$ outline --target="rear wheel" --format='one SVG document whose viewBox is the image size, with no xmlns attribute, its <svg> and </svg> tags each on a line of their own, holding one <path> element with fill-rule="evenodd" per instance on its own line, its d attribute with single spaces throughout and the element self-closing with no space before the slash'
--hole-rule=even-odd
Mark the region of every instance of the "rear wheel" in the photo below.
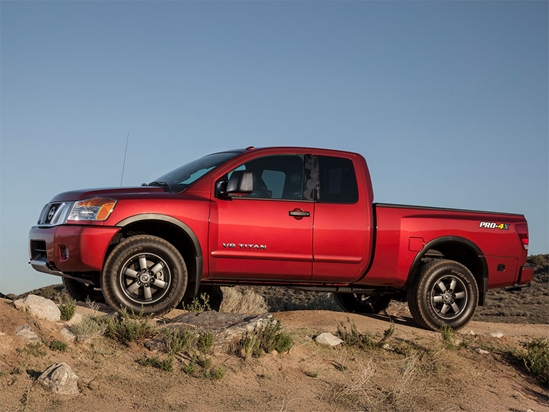
<svg viewBox="0 0 549 412">
<path fill-rule="evenodd" d="M 106 300 L 110 305 L 119 310 L 125 308 L 136 314 L 159 316 L 173 310 L 182 299 L 187 285 L 187 271 L 185 263 L 180 253 L 172 244 L 158 237 L 147 235 L 140 235 L 126 239 L 114 248 L 107 260 L 101 276 L 103 291 Z"/>
<path fill-rule="evenodd" d="M 352 293 L 334 293 L 334 297 L 339 306 L 346 312 L 368 314 L 376 314 L 382 312 L 387 309 L 391 301 L 390 296 L 380 295 L 372 295 Z"/>
<path fill-rule="evenodd" d="M 102 289 L 93 285 L 81 282 L 77 280 L 69 278 L 62 278 L 62 282 L 67 292 L 71 297 L 77 301 L 86 302 L 84 301 L 88 300 L 100 303 L 106 302 L 102 293 Z"/>
<path fill-rule="evenodd" d="M 449 260 L 434 260 L 424 264 L 419 268 L 411 288 L 408 291 L 408 304 L 414 320 L 423 327 L 428 329 L 437 330 L 446 325 L 454 329 L 459 329 L 466 325 L 474 314 L 478 303 L 478 287 L 474 277 L 465 266 L 457 262 Z"/>
</svg>

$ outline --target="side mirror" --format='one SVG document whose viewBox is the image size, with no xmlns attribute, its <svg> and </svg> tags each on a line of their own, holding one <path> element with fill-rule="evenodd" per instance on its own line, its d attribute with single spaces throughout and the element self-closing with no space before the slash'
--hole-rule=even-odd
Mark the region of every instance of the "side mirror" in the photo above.
<svg viewBox="0 0 549 412">
<path fill-rule="evenodd" d="M 224 193 L 221 190 L 221 193 L 227 195 L 240 196 L 248 194 L 253 191 L 253 174 L 250 172 L 238 171 L 234 171 L 226 185 Z"/>
</svg>

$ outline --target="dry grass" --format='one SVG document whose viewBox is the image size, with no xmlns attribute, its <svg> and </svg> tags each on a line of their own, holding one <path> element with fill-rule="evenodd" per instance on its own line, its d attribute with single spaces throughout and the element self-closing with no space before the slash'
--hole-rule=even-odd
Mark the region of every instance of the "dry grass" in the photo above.
<svg viewBox="0 0 549 412">
<path fill-rule="evenodd" d="M 223 296 L 223 300 L 220 306 L 220 312 L 233 313 L 258 314 L 268 312 L 268 307 L 263 297 L 255 292 L 252 288 L 245 288 L 242 292 L 238 289 L 229 287 L 222 287 Z"/>
</svg>

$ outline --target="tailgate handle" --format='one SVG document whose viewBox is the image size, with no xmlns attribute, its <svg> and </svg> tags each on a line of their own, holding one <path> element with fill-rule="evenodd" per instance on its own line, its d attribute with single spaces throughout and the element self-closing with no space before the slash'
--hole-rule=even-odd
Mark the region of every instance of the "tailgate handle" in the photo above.
<svg viewBox="0 0 549 412">
<path fill-rule="evenodd" d="M 301 219 L 304 217 L 310 217 L 310 212 L 301 210 L 302 209 L 297 208 L 289 212 L 289 215 L 296 218 L 297 219 Z"/>
</svg>

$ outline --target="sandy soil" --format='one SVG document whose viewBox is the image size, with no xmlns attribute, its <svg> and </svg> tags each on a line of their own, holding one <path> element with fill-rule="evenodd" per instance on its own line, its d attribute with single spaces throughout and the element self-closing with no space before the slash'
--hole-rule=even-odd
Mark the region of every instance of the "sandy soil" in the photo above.
<svg viewBox="0 0 549 412">
<path fill-rule="evenodd" d="M 220 381 L 186 375 L 181 368 L 190 361 L 186 354 L 177 356 L 174 372 L 167 372 L 137 364 L 139 358 L 153 355 L 142 345 L 125 346 L 104 337 L 86 344 L 70 343 L 67 352 L 58 352 L 42 346 L 42 354 L 34 353 L 23 339 L 14 334 L 18 326 L 29 324 L 41 337 L 43 341 L 64 340 L 58 332 L 63 325 L 34 319 L 3 301 L 0 305 L 0 411 L 98 411 L 115 409 L 120 412 L 141 410 L 176 411 L 368 411 L 549 411 L 548 388 L 526 374 L 522 367 L 508 363 L 500 353 L 503 347 L 520 348 L 520 344 L 532 339 L 549 337 L 549 325 L 513 324 L 471 322 L 462 334 L 456 335 L 456 348 L 447 350 L 442 343 L 441 333 L 418 329 L 406 314 L 394 317 L 395 330 L 385 349 L 367 351 L 346 347 L 329 348 L 318 345 L 312 339 L 321 332 L 335 332 L 339 325 L 356 325 L 358 331 L 372 333 L 380 337 L 390 324 L 386 316 L 362 316 L 330 311 L 302 311 L 274 313 L 294 338 L 295 344 L 288 353 L 272 354 L 245 360 L 233 354 L 215 353 L 210 356 L 214 365 L 225 370 L 225 375 Z M 80 378 L 78 397 L 68 397 L 51 393 L 42 388 L 35 379 L 53 362 L 66 362 Z M 478 354 L 478 347 L 493 348 L 488 354 Z M 484 336 L 492 332 L 501 332 L 504 336 L 500 338 Z M 89 309 L 79 306 L 78 313 L 89 313 Z"/>
</svg>

